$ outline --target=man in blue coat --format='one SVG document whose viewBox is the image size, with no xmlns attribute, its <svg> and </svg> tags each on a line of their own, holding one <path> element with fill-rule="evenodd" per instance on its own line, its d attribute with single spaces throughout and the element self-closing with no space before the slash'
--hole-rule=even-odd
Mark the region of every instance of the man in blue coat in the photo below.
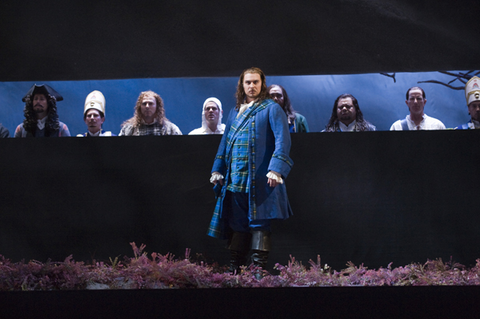
<svg viewBox="0 0 480 319">
<path fill-rule="evenodd" d="M 252 263 L 265 269 L 270 249 L 270 238 L 271 232 L 270 223 L 271 219 L 287 219 L 292 214 L 287 195 L 284 181 L 291 169 L 293 162 L 289 156 L 291 142 L 288 124 L 285 113 L 280 106 L 268 97 L 265 75 L 262 70 L 253 67 L 243 71 L 238 82 L 236 96 L 236 107 L 229 113 L 224 134 L 218 149 L 212 170 L 211 182 L 216 185 L 217 201 L 213 217 L 208 232 L 209 236 L 228 240 L 228 248 L 231 252 L 230 271 L 239 271 L 239 267 L 246 264 L 248 252 L 252 249 Z M 258 279 L 262 274 L 258 273 Z"/>
</svg>

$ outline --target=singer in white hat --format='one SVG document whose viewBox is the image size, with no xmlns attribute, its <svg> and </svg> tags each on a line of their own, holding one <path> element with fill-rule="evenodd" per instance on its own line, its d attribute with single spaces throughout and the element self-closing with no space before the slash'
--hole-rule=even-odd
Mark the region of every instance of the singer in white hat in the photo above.
<svg viewBox="0 0 480 319">
<path fill-rule="evenodd" d="M 470 121 L 465 124 L 456 127 L 456 129 L 480 129 L 480 77 L 474 76 L 466 83 L 465 88 L 465 95 L 469 113 L 470 117 Z"/>
<path fill-rule="evenodd" d="M 83 134 L 78 134 L 77 137 L 95 137 L 114 136 L 112 132 L 103 130 L 102 126 L 105 120 L 105 107 L 106 101 L 104 96 L 101 91 L 96 90 L 89 93 L 85 101 L 84 108 L 84 121 L 87 126 L 87 131 Z"/>
<path fill-rule="evenodd" d="M 188 135 L 194 135 L 217 134 L 223 134 L 225 129 L 225 124 L 222 124 L 223 111 L 221 101 L 214 97 L 211 97 L 206 99 L 203 105 L 202 112 L 202 127 L 192 130 Z"/>
</svg>

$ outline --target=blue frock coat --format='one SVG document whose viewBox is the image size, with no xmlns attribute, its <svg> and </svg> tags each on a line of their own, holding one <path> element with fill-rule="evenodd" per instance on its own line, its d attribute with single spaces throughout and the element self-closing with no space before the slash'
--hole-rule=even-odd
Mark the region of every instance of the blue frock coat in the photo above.
<svg viewBox="0 0 480 319">
<path fill-rule="evenodd" d="M 248 119 L 249 143 L 249 155 L 248 164 L 250 173 L 247 184 L 249 199 L 249 218 L 253 220 L 260 219 L 286 219 L 293 214 L 287 196 L 285 181 L 294 163 L 289 156 L 291 142 L 287 118 L 281 107 L 272 100 L 268 99 L 259 102 L 267 107 Z M 226 238 L 224 222 L 220 222 L 223 214 L 223 203 L 230 172 L 230 163 L 226 163 L 227 140 L 232 123 L 238 114 L 238 110 L 233 109 L 229 114 L 226 124 L 226 129 L 221 140 L 213 167 L 212 172 L 218 172 L 225 176 L 224 183 L 217 199 L 217 204 L 208 234 L 213 237 Z M 271 170 L 281 174 L 285 182 L 275 187 L 268 186 L 266 174 Z"/>
</svg>

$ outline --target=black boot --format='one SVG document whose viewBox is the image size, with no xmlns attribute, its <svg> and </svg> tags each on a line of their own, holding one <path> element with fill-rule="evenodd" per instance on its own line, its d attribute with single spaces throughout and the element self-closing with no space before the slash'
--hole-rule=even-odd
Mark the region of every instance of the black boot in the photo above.
<svg viewBox="0 0 480 319">
<path fill-rule="evenodd" d="M 261 270 L 257 271 L 255 274 L 256 279 L 259 280 L 264 277 L 264 273 L 267 272 L 266 270 L 268 259 L 268 255 L 270 250 L 271 244 L 270 235 L 271 237 L 271 232 L 267 231 L 252 231 L 252 245 L 251 247 L 253 252 L 251 257 L 253 264 L 257 267 L 261 267 Z"/>
<path fill-rule="evenodd" d="M 240 269 L 240 266 L 245 265 L 247 259 L 247 255 L 250 249 L 251 237 L 253 236 L 249 233 L 239 232 L 233 232 L 231 237 L 227 245 L 227 249 L 231 250 L 230 266 L 228 272 L 235 273 L 239 273 Z"/>
</svg>

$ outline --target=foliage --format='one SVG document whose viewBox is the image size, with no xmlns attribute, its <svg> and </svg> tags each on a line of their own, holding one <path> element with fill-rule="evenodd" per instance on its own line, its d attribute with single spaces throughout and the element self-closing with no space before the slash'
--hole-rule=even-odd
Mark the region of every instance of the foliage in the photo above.
<svg viewBox="0 0 480 319">
<path fill-rule="evenodd" d="M 480 259 L 476 259 L 476 265 L 470 269 L 452 261 L 444 262 L 440 259 L 430 260 L 423 264 L 413 263 L 402 267 L 392 268 L 392 264 L 377 270 L 369 269 L 362 264 L 357 266 L 348 261 L 346 268 L 338 272 L 322 264 L 319 255 L 316 262 L 310 260 L 308 268 L 291 256 L 287 265 L 283 266 L 278 263 L 275 267 L 279 275 L 267 275 L 258 281 L 254 276 L 260 270 L 253 266 L 243 267 L 239 274 L 226 273 L 226 267 L 219 267 L 215 264 L 209 265 L 203 262 L 193 262 L 190 257 L 190 249 L 186 250 L 185 258 L 176 260 L 172 254 L 161 255 L 156 253 L 146 254 L 144 245 L 137 247 L 135 243 L 131 243 L 134 254 L 132 258 L 125 257 L 122 262 L 116 257 L 108 263 L 95 262 L 91 265 L 74 261 L 71 255 L 62 262 L 53 262 L 49 260 L 45 263 L 33 260 L 28 262 L 23 261 L 14 263 L 0 255 L 0 290 L 5 291 L 105 289 L 163 289 L 196 288 L 234 288 L 257 287 L 320 287 L 343 286 L 415 286 L 438 285 L 480 285 Z"/>
</svg>

